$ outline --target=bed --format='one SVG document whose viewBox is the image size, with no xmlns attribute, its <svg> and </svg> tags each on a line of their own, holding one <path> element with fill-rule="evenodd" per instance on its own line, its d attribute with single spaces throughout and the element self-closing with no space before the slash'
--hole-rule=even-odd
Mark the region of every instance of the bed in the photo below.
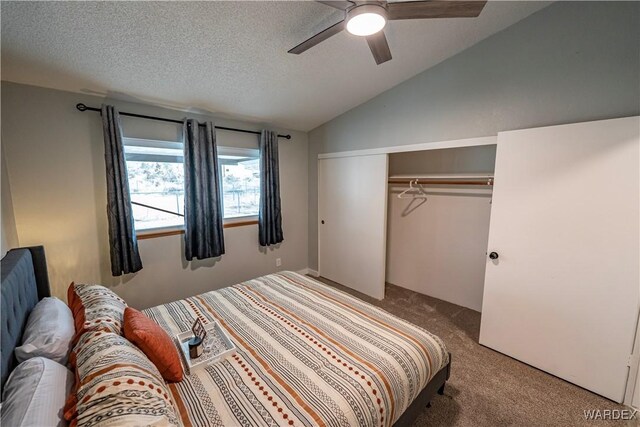
<svg viewBox="0 0 640 427">
<path fill-rule="evenodd" d="M 189 330 L 196 316 L 206 323 L 218 321 L 237 346 L 237 355 L 222 362 L 194 371 L 181 382 L 168 385 L 184 426 L 227 425 L 357 425 L 406 426 L 411 424 L 437 392 L 442 393 L 450 372 L 450 356 L 439 338 L 420 328 L 347 294 L 296 273 L 286 272 L 255 279 L 230 287 L 148 309 L 146 313 L 171 335 Z M 27 278 L 23 280 L 5 280 L 5 260 L 13 251 L 2 261 L 2 282 L 3 310 L 2 383 L 14 367 L 12 359 L 13 348 L 20 342 L 21 327 L 36 301 L 49 293 L 44 256 L 31 258 L 32 249 L 21 249 L 22 256 L 28 251 L 32 270 L 12 267 L 6 274 Z M 10 329 L 14 340 L 5 346 L 4 331 Z M 29 303 L 16 292 L 17 287 L 30 294 Z"/>
<path fill-rule="evenodd" d="M 0 349 L 1 371 L 0 392 L 11 372 L 18 364 L 13 350 L 22 343 L 22 336 L 28 316 L 40 299 L 51 296 L 44 250 L 43 246 L 36 246 L 10 250 L 1 260 L 1 281 L 0 334 L 1 340 Z"/>
</svg>

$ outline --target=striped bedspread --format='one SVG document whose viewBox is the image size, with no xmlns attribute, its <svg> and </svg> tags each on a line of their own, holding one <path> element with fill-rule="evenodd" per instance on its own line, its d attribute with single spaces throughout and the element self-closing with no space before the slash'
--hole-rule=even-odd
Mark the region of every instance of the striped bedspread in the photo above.
<svg viewBox="0 0 640 427">
<path fill-rule="evenodd" d="M 448 353 L 439 338 L 420 328 L 356 298 L 297 273 L 285 272 L 266 276 L 230 287 L 149 309 L 144 311 L 172 335 L 189 330 L 197 315 L 204 323 L 219 322 L 237 346 L 237 354 L 219 363 L 194 370 L 180 383 L 169 385 L 185 426 L 326 426 L 390 426 L 395 422 L 427 383 L 448 361 Z"/>
</svg>

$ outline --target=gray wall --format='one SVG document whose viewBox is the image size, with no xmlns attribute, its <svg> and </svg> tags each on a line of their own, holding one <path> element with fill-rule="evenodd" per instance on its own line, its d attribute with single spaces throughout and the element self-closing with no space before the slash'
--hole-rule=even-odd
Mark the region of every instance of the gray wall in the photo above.
<svg viewBox="0 0 640 427">
<path fill-rule="evenodd" d="M 309 268 L 317 269 L 317 153 L 324 153 L 494 135 L 500 131 L 628 116 L 640 114 L 640 2 L 557 2 L 449 59 L 313 130 L 309 134 Z"/>
<path fill-rule="evenodd" d="M 291 133 L 293 139 L 280 141 L 281 189 L 285 241 L 275 249 L 259 249 L 256 225 L 225 229 L 226 254 L 218 261 L 185 262 L 183 252 L 183 238 L 179 235 L 138 241 L 144 268 L 138 273 L 120 278 L 111 278 L 106 211 L 106 192 L 103 139 L 100 115 L 94 112 L 79 112 L 74 107 L 79 101 L 97 107 L 105 100 L 99 97 L 2 82 L 2 143 L 3 179 L 3 202 L 5 197 L 5 184 L 9 184 L 19 245 L 44 244 L 47 253 L 53 294 L 63 299 L 70 281 L 103 283 L 111 287 L 132 306 L 143 308 L 230 285 L 282 269 L 299 270 L 307 267 L 307 158 L 307 133 L 275 129 L 282 133 Z M 124 136 L 153 139 L 175 140 L 181 135 L 180 125 L 123 117 Z M 187 115 L 183 112 L 134 103 L 110 100 L 123 111 L 180 119 Z M 242 147 L 257 147 L 257 136 L 219 130 L 217 134 L 220 145 Z M 258 130 L 263 127 L 257 124 L 213 119 L 219 125 Z M 282 258 L 282 267 L 276 268 L 275 258 Z M 189 114 L 202 120 L 211 118 Z"/>
</svg>

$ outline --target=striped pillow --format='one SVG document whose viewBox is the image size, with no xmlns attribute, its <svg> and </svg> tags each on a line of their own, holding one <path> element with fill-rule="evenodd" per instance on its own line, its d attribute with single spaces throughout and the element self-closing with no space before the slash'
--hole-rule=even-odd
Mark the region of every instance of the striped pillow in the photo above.
<svg viewBox="0 0 640 427">
<path fill-rule="evenodd" d="M 99 330 L 111 332 L 122 335 L 124 330 L 122 330 L 124 311 L 127 305 L 122 298 L 118 296 L 112 291 L 101 285 L 89 284 L 78 284 L 72 283 L 69 287 L 67 292 L 68 300 L 68 304 L 73 314 L 76 334 L 74 340 L 74 344 L 85 331 L 90 331 Z"/>
<path fill-rule="evenodd" d="M 71 358 L 76 367 L 76 392 L 70 396 L 65 407 L 65 419 L 71 422 L 71 426 L 79 425 L 84 426 L 124 426 L 157 425 L 182 426 L 181 422 L 173 403 L 172 396 L 156 367 L 137 347 L 121 336 L 110 332 L 98 331 L 89 331 L 81 336 L 72 353 Z"/>
</svg>

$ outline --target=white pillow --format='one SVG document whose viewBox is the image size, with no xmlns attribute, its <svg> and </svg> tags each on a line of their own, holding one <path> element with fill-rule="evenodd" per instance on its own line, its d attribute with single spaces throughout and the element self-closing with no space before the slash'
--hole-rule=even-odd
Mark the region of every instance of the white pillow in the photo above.
<svg viewBox="0 0 640 427">
<path fill-rule="evenodd" d="M 73 383 L 73 374 L 69 369 L 51 360 L 39 356 L 28 360 L 17 366 L 4 385 L 0 425 L 5 426 L 41 427 L 50 426 L 66 426 L 67 424 L 64 418 L 64 407 L 66 398 L 69 394 Z"/>
<path fill-rule="evenodd" d="M 22 338 L 22 345 L 15 348 L 15 356 L 20 363 L 34 357 L 45 357 L 66 366 L 71 347 L 71 343 L 75 332 L 74 320 L 72 313 L 68 306 L 58 298 L 48 297 L 38 302 L 30 314 Z"/>
</svg>

